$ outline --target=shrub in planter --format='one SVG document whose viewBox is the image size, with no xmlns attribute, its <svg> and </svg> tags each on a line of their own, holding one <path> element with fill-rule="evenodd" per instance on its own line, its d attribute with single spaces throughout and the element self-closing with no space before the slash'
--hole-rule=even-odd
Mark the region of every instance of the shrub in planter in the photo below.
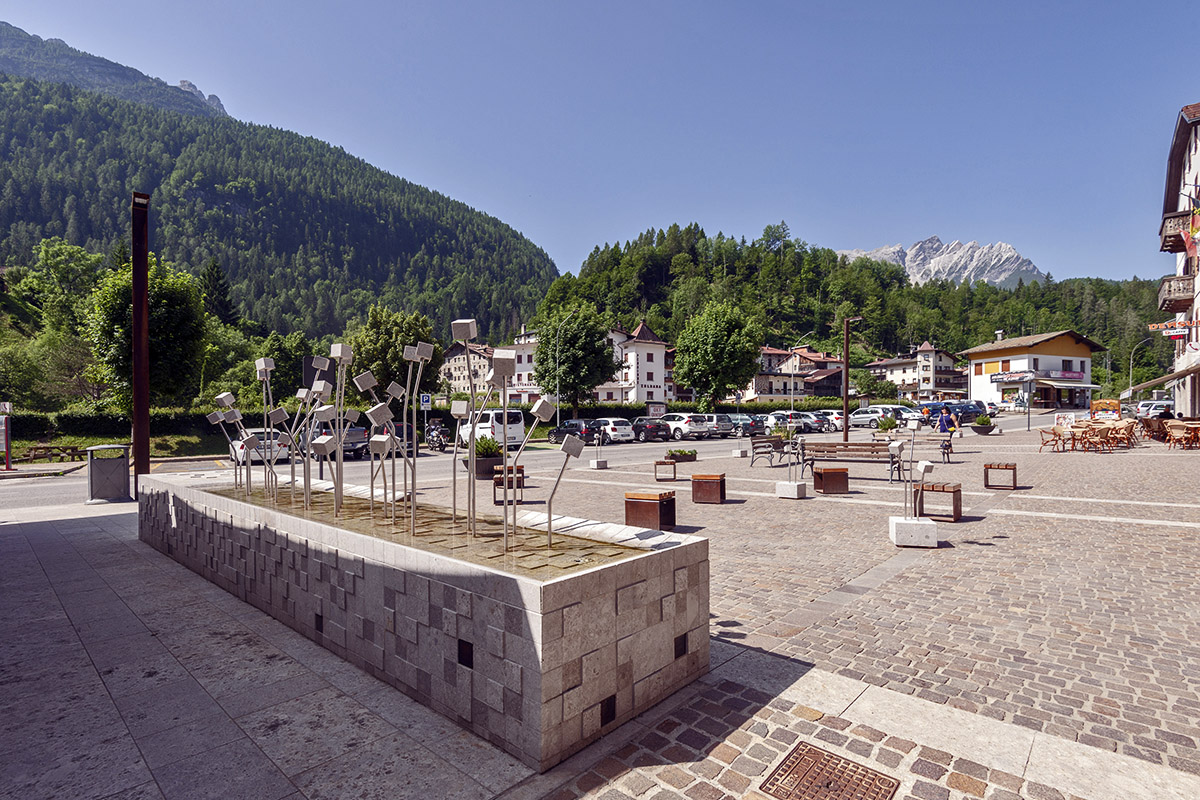
<svg viewBox="0 0 1200 800">
<path fill-rule="evenodd" d="M 978 415 L 973 424 L 976 426 L 989 426 L 993 424 L 991 417 L 987 415 Z"/>
<path fill-rule="evenodd" d="M 669 449 L 666 453 L 666 459 L 678 462 L 695 462 L 697 455 L 697 451 L 693 449 Z"/>
<path fill-rule="evenodd" d="M 475 454 L 476 458 L 494 458 L 502 456 L 500 445 L 493 437 L 480 437 L 475 440 Z"/>
<path fill-rule="evenodd" d="M 880 419 L 878 425 L 878 430 L 882 432 L 892 431 L 898 427 L 898 422 L 894 416 L 887 416 Z"/>
</svg>

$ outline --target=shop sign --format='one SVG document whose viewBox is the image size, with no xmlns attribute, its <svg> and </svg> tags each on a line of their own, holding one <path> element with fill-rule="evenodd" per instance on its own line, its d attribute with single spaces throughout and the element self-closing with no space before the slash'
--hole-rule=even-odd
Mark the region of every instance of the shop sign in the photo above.
<svg viewBox="0 0 1200 800">
<path fill-rule="evenodd" d="M 1192 328 L 1197 327 L 1197 324 L 1200 320 L 1190 319 L 1174 320 L 1159 323 L 1152 323 L 1148 325 L 1148 330 L 1153 332 L 1156 331 L 1164 331 L 1173 329 Z"/>
<path fill-rule="evenodd" d="M 992 383 L 1015 383 L 1032 381 L 1035 376 L 1034 371 L 1030 370 L 999 373 L 992 374 L 990 377 Z"/>
<path fill-rule="evenodd" d="M 1061 371 L 1047 370 L 1039 373 L 1039 376 L 1054 379 L 1082 380 L 1085 376 L 1084 372 L 1072 371 Z"/>
</svg>

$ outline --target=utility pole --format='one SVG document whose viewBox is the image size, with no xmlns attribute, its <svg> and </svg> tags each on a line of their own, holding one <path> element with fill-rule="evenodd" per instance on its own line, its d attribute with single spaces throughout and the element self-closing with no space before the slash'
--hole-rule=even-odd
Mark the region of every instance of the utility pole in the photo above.
<svg viewBox="0 0 1200 800">
<path fill-rule="evenodd" d="M 148 221 L 149 195 L 134 192 L 131 206 L 132 328 L 132 437 L 136 497 L 138 476 L 149 473 L 149 427 L 148 264 Z"/>
<path fill-rule="evenodd" d="M 843 407 L 843 423 L 842 436 L 843 442 L 847 442 L 850 425 L 849 420 L 849 377 L 848 373 L 849 365 L 849 326 L 851 322 L 862 320 L 862 316 L 843 318 L 843 354 L 842 385 Z"/>
</svg>

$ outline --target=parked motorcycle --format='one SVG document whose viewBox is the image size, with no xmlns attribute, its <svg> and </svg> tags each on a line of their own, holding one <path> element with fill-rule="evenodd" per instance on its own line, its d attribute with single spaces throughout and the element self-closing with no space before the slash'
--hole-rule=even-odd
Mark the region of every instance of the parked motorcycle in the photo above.
<svg viewBox="0 0 1200 800">
<path fill-rule="evenodd" d="M 435 449 L 440 452 L 444 452 L 448 445 L 448 435 L 445 429 L 438 425 L 430 424 L 425 433 L 425 442 L 427 447 L 431 449 Z"/>
</svg>

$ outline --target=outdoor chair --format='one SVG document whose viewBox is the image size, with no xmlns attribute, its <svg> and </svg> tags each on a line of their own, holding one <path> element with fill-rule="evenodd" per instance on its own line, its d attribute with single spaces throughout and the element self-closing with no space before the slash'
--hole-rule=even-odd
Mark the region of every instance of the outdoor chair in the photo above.
<svg viewBox="0 0 1200 800">
<path fill-rule="evenodd" d="M 1041 444 L 1039 448 L 1040 453 L 1046 446 L 1050 446 L 1054 452 L 1064 452 L 1067 444 L 1063 434 L 1063 429 L 1059 426 L 1054 426 L 1049 429 L 1038 429 L 1041 436 Z"/>
<path fill-rule="evenodd" d="M 1174 421 L 1163 421 L 1164 429 L 1166 433 L 1166 441 L 1169 448 L 1173 448 L 1177 446 L 1181 448 L 1185 448 L 1189 446 L 1189 433 L 1185 423 Z"/>
</svg>

